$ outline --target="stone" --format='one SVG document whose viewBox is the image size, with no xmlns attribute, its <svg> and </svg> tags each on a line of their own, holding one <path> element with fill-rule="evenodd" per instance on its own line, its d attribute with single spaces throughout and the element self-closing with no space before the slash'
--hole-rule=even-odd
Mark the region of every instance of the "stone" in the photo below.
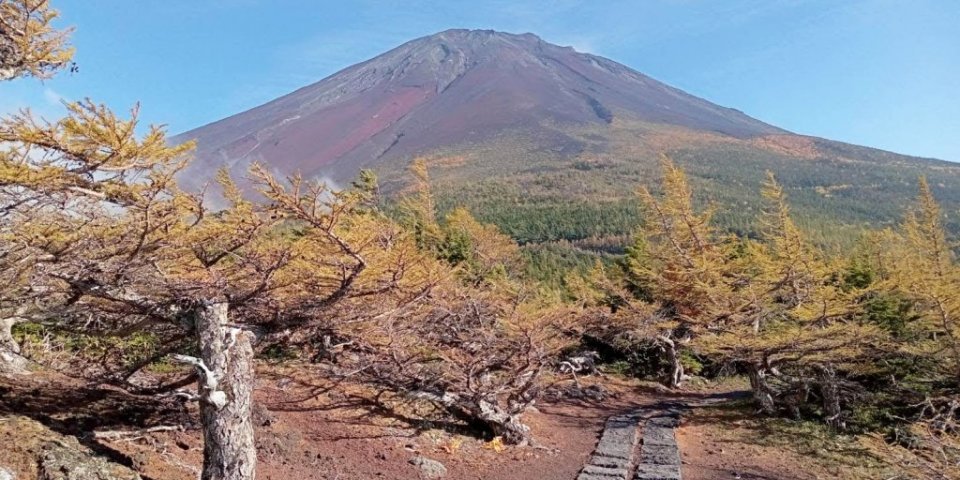
<svg viewBox="0 0 960 480">
<path fill-rule="evenodd" d="M 589 462 L 590 465 L 593 465 L 610 468 L 617 468 L 624 469 L 628 468 L 631 462 L 627 459 L 611 457 L 607 457 L 602 455 L 594 455 Z"/>
<path fill-rule="evenodd" d="M 610 476 L 602 474 L 598 474 L 586 473 L 585 472 L 578 475 L 577 480 L 618 480 L 625 477 L 620 477 Z"/>
<path fill-rule="evenodd" d="M 31 464 L 36 466 L 36 474 L 29 478 L 36 480 L 141 480 L 140 476 L 128 467 L 113 462 L 80 443 L 77 437 L 58 433 L 32 418 L 16 415 L 0 416 L 0 437 L 16 446 L 12 451 L 5 450 L 6 444 L 0 446 L 0 480 L 18 480 L 10 464 Z"/>
<path fill-rule="evenodd" d="M 640 453 L 640 461 L 646 464 L 679 465 L 681 460 L 679 450 L 676 446 L 660 445 L 654 445 L 644 444 Z"/>
<path fill-rule="evenodd" d="M 275 422 L 275 418 L 271 411 L 261 404 L 259 403 L 254 403 L 252 409 L 253 421 L 255 425 L 266 427 L 271 425 Z"/>
<path fill-rule="evenodd" d="M 447 473 L 447 469 L 441 462 L 419 455 L 417 455 L 408 461 L 420 469 L 424 478 L 431 479 L 437 479 L 445 477 Z"/>
<path fill-rule="evenodd" d="M 619 480 L 628 478 L 630 468 L 634 463 L 638 443 L 642 438 L 642 444 L 639 450 L 640 463 L 632 480 L 681 480 L 681 458 L 675 435 L 675 428 L 680 425 L 680 416 L 682 412 L 679 408 L 663 408 L 650 411 L 653 415 L 644 419 L 644 415 L 622 415 L 609 418 L 593 455 L 578 476 L 576 480 Z M 638 422 L 644 420 L 643 434 L 638 436 Z"/>
<path fill-rule="evenodd" d="M 86 447 L 81 447 L 74 437 L 64 437 L 64 439 L 51 441 L 42 445 L 42 451 L 38 467 L 38 480 L 141 480 L 139 475 L 119 465 L 111 463 L 104 459 L 93 454 Z"/>
<path fill-rule="evenodd" d="M 647 425 L 662 427 L 675 428 L 680 425 L 680 420 L 679 416 L 671 415 L 664 415 L 662 416 L 658 416 L 652 417 L 647 421 Z"/>
<path fill-rule="evenodd" d="M 622 480 L 626 480 L 628 473 L 626 469 L 602 467 L 593 465 L 588 465 L 583 468 L 582 473 L 586 474 L 604 476 L 611 480 L 615 479 Z"/>
<path fill-rule="evenodd" d="M 643 463 L 638 466 L 634 480 L 681 480 L 681 474 L 679 466 L 671 465 L 648 464 Z"/>
<path fill-rule="evenodd" d="M 604 431 L 596 448 L 595 454 L 602 456 L 629 460 L 637 443 L 637 420 L 631 416 L 619 416 L 617 417 L 612 417 L 606 424 Z"/>
<path fill-rule="evenodd" d="M 673 428 L 651 425 L 649 424 L 645 426 L 643 433 L 643 441 L 644 445 L 676 445 L 676 440 Z"/>
</svg>

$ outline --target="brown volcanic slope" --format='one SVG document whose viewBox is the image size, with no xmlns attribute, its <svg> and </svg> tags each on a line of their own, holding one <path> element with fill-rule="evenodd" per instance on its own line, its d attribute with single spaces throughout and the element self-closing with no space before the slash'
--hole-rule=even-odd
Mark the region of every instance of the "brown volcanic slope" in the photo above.
<svg viewBox="0 0 960 480">
<path fill-rule="evenodd" d="M 539 126 L 548 120 L 560 124 L 609 124 L 616 116 L 744 138 L 786 132 L 731 109 L 721 107 L 666 85 L 608 59 L 550 44 L 531 34 L 516 35 L 490 31 L 452 30 L 413 40 L 371 60 L 361 63 L 264 105 L 182 134 L 177 140 L 198 139 L 197 168 L 208 172 L 213 165 L 225 164 L 241 175 L 250 161 L 262 161 L 282 171 L 299 170 L 306 175 L 327 175 L 340 180 L 353 176 L 359 168 L 376 165 L 385 159 L 407 156 L 466 141 L 480 141 L 512 129 L 523 128 L 546 149 L 562 149 L 577 145 L 551 127 Z"/>
<path fill-rule="evenodd" d="M 440 209 L 464 204 L 482 220 L 495 223 L 521 242 L 589 239 L 598 245 L 617 244 L 639 221 L 633 191 L 657 176 L 657 156 L 666 152 L 689 171 L 700 198 L 721 205 L 717 220 L 722 227 L 741 233 L 754 232 L 760 186 L 766 170 L 773 170 L 786 187 L 799 219 L 819 240 L 850 245 L 863 225 L 884 226 L 896 221 L 916 191 L 917 175 L 926 175 L 946 210 L 948 227 L 960 233 L 960 164 L 906 156 L 880 150 L 794 134 L 677 90 L 613 61 L 544 42 L 533 34 L 516 35 L 489 31 L 451 30 L 416 40 L 259 107 L 183 134 L 175 140 L 198 139 L 197 159 L 181 179 L 192 188 L 211 178 L 216 168 L 226 165 L 236 178 L 243 178 L 251 161 L 262 162 L 279 173 L 299 172 L 308 177 L 325 177 L 344 185 L 362 168 L 376 168 L 387 192 L 395 192 L 405 183 L 401 171 L 415 155 L 428 157 Z"/>
</svg>

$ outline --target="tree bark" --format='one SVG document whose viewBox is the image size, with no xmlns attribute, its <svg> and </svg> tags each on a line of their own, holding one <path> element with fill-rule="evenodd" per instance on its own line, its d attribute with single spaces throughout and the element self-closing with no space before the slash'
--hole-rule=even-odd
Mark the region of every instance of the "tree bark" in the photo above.
<svg viewBox="0 0 960 480">
<path fill-rule="evenodd" d="M 481 400 L 478 405 L 476 416 L 487 425 L 495 436 L 500 436 L 505 443 L 513 445 L 526 446 L 530 440 L 530 428 L 521 422 L 520 418 L 521 414 L 517 413 L 513 414 L 509 413 L 499 406 L 494 403 Z"/>
<path fill-rule="evenodd" d="M 19 318 L 13 317 L 0 319 L 0 374 L 6 374 L 17 375 L 27 373 L 28 360 L 20 354 L 20 345 L 17 343 L 12 334 L 12 327 L 18 322 Z"/>
<path fill-rule="evenodd" d="M 662 345 L 664 349 L 667 361 L 670 366 L 670 371 L 666 383 L 668 387 L 673 388 L 679 387 L 683 379 L 684 373 L 684 369 L 679 357 L 675 341 L 665 336 L 659 336 L 658 340 Z"/>
<path fill-rule="evenodd" d="M 500 436 L 504 443 L 523 446 L 528 445 L 531 439 L 530 428 L 521 421 L 522 411 L 511 413 L 494 402 L 485 400 L 467 399 L 448 392 L 440 394 L 426 391 L 412 392 L 411 397 L 427 400 L 441 405 L 453 416 L 479 429 L 487 430 L 495 436 Z"/>
<path fill-rule="evenodd" d="M 826 423 L 836 430 L 844 430 L 845 424 L 840 403 L 840 387 L 834 370 L 829 367 L 823 367 L 818 381 L 822 400 Z"/>
<path fill-rule="evenodd" d="M 748 373 L 751 385 L 753 396 L 763 412 L 767 414 L 772 414 L 776 412 L 772 391 L 766 379 L 767 374 L 766 370 L 762 366 L 755 364 L 751 364 L 748 369 Z"/>
<path fill-rule="evenodd" d="M 195 314 L 196 329 L 201 351 L 200 363 L 197 367 L 200 374 L 199 390 L 201 417 L 204 435 L 204 456 L 201 480 L 254 480 L 257 460 L 252 419 L 252 392 L 254 384 L 252 333 L 227 325 L 228 307 L 227 302 L 215 302 L 202 306 Z"/>
</svg>

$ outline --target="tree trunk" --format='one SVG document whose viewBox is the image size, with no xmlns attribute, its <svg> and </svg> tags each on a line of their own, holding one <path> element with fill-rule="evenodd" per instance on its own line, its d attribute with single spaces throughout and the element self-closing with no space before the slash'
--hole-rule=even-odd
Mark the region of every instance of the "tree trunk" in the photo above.
<svg viewBox="0 0 960 480">
<path fill-rule="evenodd" d="M 204 436 L 204 458 L 201 480 L 255 480 L 256 452 L 252 419 L 252 392 L 254 384 L 252 333 L 227 325 L 229 306 L 224 302 L 206 304 L 196 314 L 196 331 L 201 349 L 200 382 L 200 406 Z"/>
<path fill-rule="evenodd" d="M 20 345 L 17 343 L 12 334 L 12 327 L 18 322 L 19 318 L 13 317 L 0 319 L 0 374 L 10 374 L 15 375 L 27 373 L 28 362 L 20 353 Z"/>
<path fill-rule="evenodd" d="M 762 366 L 755 364 L 751 364 L 748 369 L 748 373 L 754 398 L 764 413 L 771 414 L 775 413 L 775 405 L 771 389 L 766 378 L 767 372 Z"/>
<path fill-rule="evenodd" d="M 826 423 L 836 430 L 843 430 L 845 425 L 840 404 L 840 390 L 835 371 L 829 367 L 824 367 L 822 371 L 818 382 L 822 399 Z"/>
<path fill-rule="evenodd" d="M 531 439 L 530 428 L 520 421 L 521 412 L 511 413 L 494 402 L 484 400 L 470 400 L 448 392 L 439 394 L 425 391 L 417 391 L 410 394 L 412 398 L 424 399 L 441 405 L 453 416 L 479 429 L 486 429 L 495 436 L 500 436 L 505 443 L 516 445 L 527 445 Z"/>
<path fill-rule="evenodd" d="M 667 362 L 670 366 L 670 370 L 669 375 L 666 381 L 666 385 L 671 388 L 678 388 L 683 380 L 684 372 L 683 366 L 680 360 L 675 341 L 665 336 L 659 336 L 658 340 L 662 345 L 664 349 Z"/>
<path fill-rule="evenodd" d="M 520 421 L 520 413 L 512 414 L 509 413 L 499 406 L 493 403 L 481 400 L 478 406 L 478 411 L 476 416 L 487 425 L 495 436 L 500 436 L 505 443 L 513 445 L 526 446 L 530 440 L 530 428 Z"/>
</svg>

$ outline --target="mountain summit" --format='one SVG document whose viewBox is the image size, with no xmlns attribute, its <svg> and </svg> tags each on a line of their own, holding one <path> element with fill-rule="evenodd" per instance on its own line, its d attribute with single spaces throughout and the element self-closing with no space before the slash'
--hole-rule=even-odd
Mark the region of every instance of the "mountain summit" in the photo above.
<svg viewBox="0 0 960 480">
<path fill-rule="evenodd" d="M 223 163 L 242 174 L 250 161 L 260 161 L 284 171 L 297 169 L 307 175 L 326 175 L 342 179 L 354 175 L 359 168 L 374 165 L 388 157 L 407 156 L 466 141 L 477 142 L 513 129 L 524 129 L 542 148 L 560 150 L 571 147 L 569 140 L 556 132 L 555 124 L 607 124 L 620 117 L 660 124 L 670 124 L 742 138 L 785 132 L 730 108 L 721 107 L 664 84 L 616 62 L 549 43 L 530 33 L 518 35 L 487 30 L 450 30 L 413 40 L 370 60 L 351 67 L 269 103 L 180 135 L 179 140 L 198 139 L 197 169 Z"/>
<path fill-rule="evenodd" d="M 461 204 L 522 242 L 565 240 L 615 245 L 640 221 L 633 191 L 658 176 L 658 157 L 665 153 L 685 168 L 706 199 L 719 205 L 717 221 L 725 228 L 745 234 L 754 232 L 759 187 L 767 170 L 774 171 L 787 188 L 798 215 L 808 225 L 846 225 L 821 234 L 827 240 L 850 244 L 861 226 L 890 225 L 902 216 L 902 207 L 914 197 L 917 176 L 927 176 L 947 210 L 960 207 L 960 165 L 898 154 L 789 132 L 673 88 L 614 61 L 545 42 L 533 34 L 518 35 L 484 30 L 449 30 L 413 41 L 261 106 L 186 133 L 174 140 L 198 140 L 197 158 L 180 178 L 187 187 L 196 188 L 211 179 L 217 168 L 226 166 L 236 179 L 244 177 L 251 162 L 261 162 L 279 174 L 299 172 L 307 178 L 329 178 L 341 185 L 355 177 L 361 168 L 375 168 L 386 193 L 399 191 L 406 183 L 405 167 L 417 155 L 429 160 L 432 183 L 441 209 Z"/>
</svg>

